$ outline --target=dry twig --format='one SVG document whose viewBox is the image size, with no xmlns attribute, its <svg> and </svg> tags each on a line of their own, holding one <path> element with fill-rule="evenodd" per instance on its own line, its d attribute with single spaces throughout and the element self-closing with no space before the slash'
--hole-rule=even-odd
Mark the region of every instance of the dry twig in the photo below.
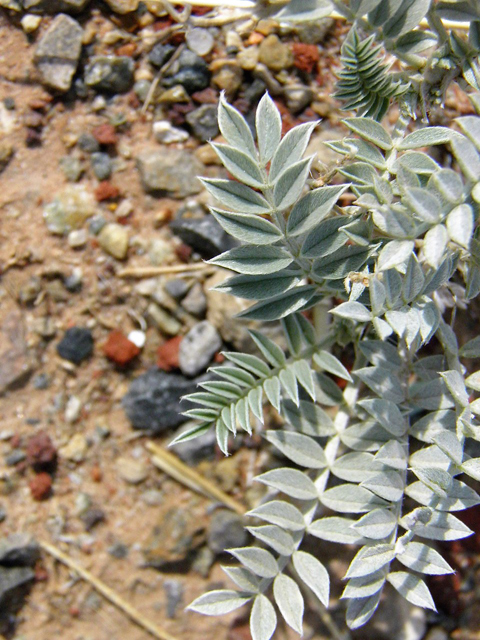
<svg viewBox="0 0 480 640">
<path fill-rule="evenodd" d="M 40 545 L 45 551 L 77 573 L 81 578 L 88 582 L 109 601 L 123 611 L 128 617 L 158 640 L 179 640 L 156 625 L 145 617 L 130 604 L 124 600 L 121 596 L 67 555 L 55 546 L 49 543 L 41 541 Z"/>
<path fill-rule="evenodd" d="M 226 506 L 241 515 L 245 514 L 246 508 L 234 499 L 229 496 L 214 484 L 186 465 L 175 456 L 161 447 L 150 441 L 146 443 L 146 448 L 153 454 L 152 461 L 156 466 L 176 480 L 195 491 L 213 499 L 221 502 Z"/>
</svg>

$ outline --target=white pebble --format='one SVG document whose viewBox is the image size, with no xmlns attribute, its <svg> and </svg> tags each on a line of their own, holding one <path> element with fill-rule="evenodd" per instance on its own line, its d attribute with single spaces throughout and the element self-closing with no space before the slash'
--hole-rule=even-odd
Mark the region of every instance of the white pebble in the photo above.
<svg viewBox="0 0 480 640">
<path fill-rule="evenodd" d="M 79 418 L 82 406 L 81 401 L 77 396 L 70 396 L 67 402 L 65 410 L 65 418 L 66 422 L 70 423 L 74 423 Z"/>
<path fill-rule="evenodd" d="M 194 28 L 187 33 L 186 40 L 189 49 L 198 55 L 201 56 L 207 55 L 212 49 L 214 44 L 214 39 L 211 33 L 207 29 L 201 28 Z"/>
<path fill-rule="evenodd" d="M 128 335 L 128 340 L 129 340 L 139 348 L 143 348 L 145 344 L 146 338 L 146 336 L 144 332 L 139 330 L 132 330 Z"/>
<path fill-rule="evenodd" d="M 153 122 L 153 131 L 156 141 L 162 143 L 167 144 L 179 142 L 182 142 L 188 139 L 189 135 L 186 131 L 172 126 L 169 121 L 163 120 Z"/>
<path fill-rule="evenodd" d="M 41 16 L 38 16 L 30 14 L 25 14 L 21 20 L 21 24 L 24 32 L 28 34 L 32 33 L 36 31 L 40 25 L 42 19 Z"/>
<path fill-rule="evenodd" d="M 88 239 L 88 235 L 86 229 L 80 229 L 76 230 L 73 230 L 69 233 L 68 238 L 68 243 L 70 247 L 75 248 L 79 248 L 84 247 Z"/>
</svg>

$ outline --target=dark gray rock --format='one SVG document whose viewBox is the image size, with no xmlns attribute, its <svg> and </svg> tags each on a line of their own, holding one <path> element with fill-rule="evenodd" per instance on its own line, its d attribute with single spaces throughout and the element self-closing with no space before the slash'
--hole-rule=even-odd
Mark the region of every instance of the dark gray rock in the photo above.
<svg viewBox="0 0 480 640">
<path fill-rule="evenodd" d="M 211 214 L 207 214 L 201 217 L 197 217 L 179 216 L 170 223 L 170 227 L 174 234 L 180 237 L 183 242 L 191 247 L 201 255 L 205 259 L 210 259 L 223 252 L 236 246 L 236 241 L 223 230 L 221 226 Z"/>
<path fill-rule="evenodd" d="M 117 559 L 123 559 L 127 557 L 129 552 L 129 549 L 127 545 L 121 542 L 116 542 L 108 548 L 108 553 L 113 557 Z"/>
<path fill-rule="evenodd" d="M 246 546 L 248 539 L 248 535 L 245 529 L 242 518 L 238 515 L 226 509 L 221 509 L 214 513 L 211 520 L 207 535 L 207 542 L 210 549 L 216 554 L 221 554 L 227 549 Z"/>
<path fill-rule="evenodd" d="M 76 13 L 80 12 L 89 4 L 90 0 L 22 0 L 23 8 L 27 11 L 34 13 L 44 13 L 55 14 L 59 12 Z"/>
<path fill-rule="evenodd" d="M 95 56 L 90 61 L 85 70 L 84 80 L 87 85 L 99 91 L 116 94 L 126 92 L 132 87 L 133 83 L 134 62 L 130 57 L 124 56 Z"/>
<path fill-rule="evenodd" d="M 42 83 L 55 90 L 61 92 L 68 91 L 71 85 L 72 79 L 77 67 L 81 52 L 83 30 L 76 20 L 64 14 L 60 14 L 53 21 L 38 43 L 35 52 L 34 60 L 40 74 Z"/>
<path fill-rule="evenodd" d="M 159 68 L 163 66 L 173 54 L 176 48 L 174 45 L 168 44 L 157 43 L 151 50 L 148 55 L 148 59 L 151 64 L 156 67 Z"/>
<path fill-rule="evenodd" d="M 160 195 L 167 194 L 177 198 L 182 198 L 199 193 L 201 189 L 201 185 L 196 176 L 202 175 L 203 166 L 190 152 L 179 149 L 161 148 L 157 147 L 145 150 L 137 156 L 137 165 L 143 186 L 146 191 Z"/>
<path fill-rule="evenodd" d="M 90 330 L 85 328 L 73 327 L 66 331 L 63 339 L 57 344 L 57 353 L 63 358 L 75 364 L 79 364 L 93 353 L 93 338 Z"/>
<path fill-rule="evenodd" d="M 102 229 L 106 226 L 107 222 L 106 218 L 101 214 L 95 214 L 89 221 L 89 231 L 94 235 L 98 235 Z"/>
<path fill-rule="evenodd" d="M 167 89 L 176 85 L 182 85 L 187 92 L 187 93 L 191 94 L 197 91 L 200 91 L 208 87 L 210 83 L 210 72 L 206 69 L 191 67 L 187 67 L 180 69 L 173 77 L 164 78 L 162 83 Z"/>
<path fill-rule="evenodd" d="M 51 383 L 50 377 L 45 373 L 40 373 L 33 378 L 33 387 L 38 390 L 43 390 L 49 388 L 49 387 Z"/>
<path fill-rule="evenodd" d="M 29 567 L 14 567 L 10 568 L 4 567 L 0 567 L 0 614 L 15 613 L 20 608 L 32 582 L 35 580 L 35 572 Z"/>
<path fill-rule="evenodd" d="M 7 514 L 6 510 L 4 506 L 0 504 L 0 523 L 6 520 L 7 516 Z"/>
<path fill-rule="evenodd" d="M 33 566 L 39 558 L 40 552 L 39 546 L 31 536 L 25 533 L 16 533 L 0 540 L 0 565 L 5 567 L 24 566 Z"/>
<path fill-rule="evenodd" d="M 92 169 L 97 179 L 102 181 L 108 179 L 111 175 L 113 166 L 112 161 L 110 157 L 107 153 L 101 152 L 96 152 L 91 154 L 91 161 Z"/>
<path fill-rule="evenodd" d="M 180 343 L 179 352 L 179 364 L 182 374 L 193 377 L 204 371 L 210 363 L 213 356 L 220 348 L 222 344 L 221 338 L 216 328 L 209 322 L 205 320 L 197 324 L 188 332 Z"/>
<path fill-rule="evenodd" d="M 165 373 L 155 366 L 137 378 L 132 382 L 128 391 L 122 400 L 122 405 L 134 428 L 146 430 L 155 435 L 182 423 L 186 420 L 180 413 L 186 409 L 185 403 L 180 403 L 182 396 L 195 392 L 197 386 L 197 382 L 176 374 Z"/>
<path fill-rule="evenodd" d="M 217 117 L 217 109 L 216 105 L 210 104 L 205 104 L 186 115 L 186 120 L 190 127 L 194 136 L 201 141 L 204 142 L 216 137 L 219 133 Z"/>
<path fill-rule="evenodd" d="M 189 284 L 184 280 L 180 278 L 175 278 L 167 281 L 165 285 L 166 292 L 171 296 L 177 301 L 183 299 L 186 295 L 189 289 Z"/>
<path fill-rule="evenodd" d="M 86 531 L 90 531 L 97 525 L 105 521 L 105 512 L 101 508 L 97 507 L 89 507 L 85 512 L 81 514 L 80 518 L 85 526 Z"/>
<path fill-rule="evenodd" d="M 175 454 L 184 462 L 190 466 L 196 465 L 203 460 L 215 458 L 215 451 L 216 439 L 215 430 L 212 428 L 201 435 L 194 439 L 183 442 L 175 445 L 174 450 Z M 178 437 L 182 432 L 186 430 L 186 426 L 181 426 L 174 434 L 174 438 Z M 192 426 L 190 422 L 189 427 Z"/>
</svg>

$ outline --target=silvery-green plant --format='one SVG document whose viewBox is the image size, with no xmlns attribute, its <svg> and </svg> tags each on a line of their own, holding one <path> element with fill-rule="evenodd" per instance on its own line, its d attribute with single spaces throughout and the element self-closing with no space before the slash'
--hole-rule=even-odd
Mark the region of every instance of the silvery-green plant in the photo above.
<svg viewBox="0 0 480 640">
<path fill-rule="evenodd" d="M 225 352 L 226 364 L 212 369 L 217 379 L 200 384 L 201 390 L 186 398 L 196 406 L 185 413 L 199 424 L 175 440 L 177 444 L 214 428 L 220 448 L 227 455 L 229 441 L 239 428 L 251 434 L 251 416 L 263 424 L 263 402 L 268 401 L 284 419 L 284 428 L 264 431 L 262 436 L 289 461 L 288 466 L 267 471 L 255 479 L 270 488 L 267 500 L 246 514 L 256 522 L 246 527 L 259 544 L 229 551 L 240 565 L 223 568 L 239 589 L 223 589 L 204 594 L 190 608 L 206 615 L 224 614 L 251 602 L 251 631 L 253 640 L 268 640 L 276 630 L 277 614 L 271 596 L 286 623 L 301 634 L 305 588 L 328 606 L 330 576 L 317 557 L 301 548 L 307 536 L 360 547 L 345 575 L 346 620 L 351 629 L 361 626 L 373 615 L 387 582 L 414 605 L 436 609 L 424 576 L 453 572 L 435 547 L 435 542 L 460 539 L 472 533 L 453 513 L 480 503 L 480 498 L 466 480 L 480 480 L 480 458 L 470 457 L 468 439 L 480 440 L 480 401 L 471 398 L 480 388 L 480 371 L 466 377 L 463 359 L 480 357 L 480 337 L 459 348 L 454 328 L 455 310 L 480 292 L 480 245 L 476 230 L 480 199 L 480 116 L 458 117 L 455 128 L 424 127 L 407 134 L 408 117 L 402 113 L 391 132 L 370 118 L 347 118 L 344 122 L 353 134 L 329 146 L 344 156 L 338 174 L 349 182 L 316 187 L 312 174 L 312 157 L 302 158 L 316 123 L 299 124 L 281 139 L 281 118 L 268 94 L 260 102 L 256 116 L 256 142 L 244 117 L 221 97 L 218 122 L 226 144 L 212 145 L 234 180 L 204 179 L 206 189 L 221 206 L 210 209 L 221 226 L 241 244 L 209 261 L 236 273 L 216 288 L 254 302 L 240 317 L 264 321 L 281 320 L 288 348 L 287 353 L 260 331 L 250 331 L 260 355 Z M 333 345 L 351 344 L 357 356 L 351 372 L 331 353 Z M 331 300 L 329 331 L 319 331 L 314 322 L 317 308 Z M 448 147 L 448 169 L 423 150 L 438 144 Z M 339 200 L 348 189 L 356 198 L 351 206 L 340 206 Z M 434 339 L 441 345 L 437 356 L 426 353 L 423 348 Z M 331 376 L 347 381 L 343 393 Z M 480 107 L 480 96 L 472 96 L 473 104 Z"/>
</svg>

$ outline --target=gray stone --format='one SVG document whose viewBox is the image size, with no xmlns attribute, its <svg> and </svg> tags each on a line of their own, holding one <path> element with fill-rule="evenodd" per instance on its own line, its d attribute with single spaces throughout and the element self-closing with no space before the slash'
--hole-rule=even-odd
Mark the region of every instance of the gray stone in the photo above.
<svg viewBox="0 0 480 640">
<path fill-rule="evenodd" d="M 83 30 L 76 20 L 64 14 L 60 14 L 54 20 L 44 35 L 40 38 L 35 51 L 34 60 L 40 74 L 42 83 L 55 90 L 61 92 L 68 91 L 71 85 L 72 79 L 77 67 L 81 52 Z"/>
<path fill-rule="evenodd" d="M 183 299 L 186 295 L 189 289 L 189 284 L 184 280 L 180 278 L 173 278 L 175 279 L 168 280 L 165 285 L 165 288 L 168 294 L 173 297 L 176 301 Z"/>
<path fill-rule="evenodd" d="M 186 408 L 180 399 L 185 395 L 192 393 L 197 389 L 197 383 L 180 375 L 166 373 L 154 367 L 134 380 L 133 380 L 127 393 L 122 400 L 122 405 L 134 428 L 143 429 L 152 434 L 158 434 L 182 423 L 186 419 L 180 414 Z"/>
<path fill-rule="evenodd" d="M 191 128 L 193 135 L 201 141 L 204 142 L 216 137 L 219 133 L 217 114 L 217 109 L 216 105 L 210 104 L 205 104 L 186 115 L 186 120 Z"/>
<path fill-rule="evenodd" d="M 90 86 L 99 91 L 104 91 L 110 93 L 125 93 L 132 87 L 133 83 L 134 62 L 130 57 L 124 56 L 94 56 L 86 67 L 84 77 L 86 85 Z"/>
<path fill-rule="evenodd" d="M 177 72 L 174 76 L 165 78 L 162 83 L 167 89 L 176 85 L 181 85 L 190 94 L 204 89 L 208 87 L 210 83 L 210 73 L 208 69 L 195 67 L 184 67 Z"/>
<path fill-rule="evenodd" d="M 100 147 L 98 142 L 94 136 L 90 133 L 85 132 L 80 135 L 77 141 L 77 145 L 84 151 L 88 153 L 93 153 L 99 150 Z"/>
<path fill-rule="evenodd" d="M 93 172 L 96 178 L 101 181 L 107 179 L 111 176 L 113 167 L 112 161 L 110 157 L 107 153 L 101 152 L 94 152 L 91 156 L 91 164 Z"/>
<path fill-rule="evenodd" d="M 235 246 L 237 242 L 223 230 L 221 226 L 211 214 L 207 214 L 200 217 L 189 217 L 187 211 L 185 216 L 180 216 L 176 218 L 170 223 L 170 227 L 174 234 L 178 235 L 184 243 L 188 245 L 200 253 L 203 258 L 209 259 Z"/>
<path fill-rule="evenodd" d="M 120 542 L 116 542 L 107 549 L 108 553 L 113 557 L 117 559 L 122 559 L 126 558 L 129 552 L 128 546 Z"/>
<path fill-rule="evenodd" d="M 188 46 L 191 51 L 199 56 L 205 56 L 211 51 L 214 45 L 214 38 L 210 31 L 204 28 L 200 28 L 196 27 L 188 31 L 186 37 L 186 41 Z"/>
<path fill-rule="evenodd" d="M 80 12 L 89 4 L 90 0 L 22 0 L 23 8 L 27 11 L 43 13 L 55 14 L 59 12 L 76 13 Z"/>
<path fill-rule="evenodd" d="M 10 306 L 4 300 L 3 305 L 4 318 L 0 325 L 0 395 L 8 389 L 15 387 L 19 387 L 26 382 L 32 370 L 32 363 L 29 356 L 27 344 L 25 340 L 24 319 L 14 304 Z"/>
<path fill-rule="evenodd" d="M 26 454 L 20 449 L 15 449 L 5 457 L 5 465 L 12 467 L 26 459 Z M 1 542 L 0 544 L 0 551 L 1 549 Z"/>
<path fill-rule="evenodd" d="M 151 86 L 151 82 L 146 79 L 141 79 L 134 83 L 133 89 L 135 93 L 141 102 L 145 102 L 147 98 L 150 91 Z"/>
<path fill-rule="evenodd" d="M 238 515 L 226 509 L 221 509 L 214 513 L 211 520 L 207 535 L 207 542 L 210 549 L 216 554 L 221 554 L 227 549 L 241 547 L 247 545 L 248 537 L 242 518 Z"/>
<path fill-rule="evenodd" d="M 288 108 L 293 113 L 297 113 L 303 110 L 310 105 L 315 95 L 313 90 L 308 87 L 301 85 L 293 85 L 285 87 L 283 94 Z"/>
<path fill-rule="evenodd" d="M 36 542 L 29 534 L 23 533 L 16 533 L 0 540 L 0 565 L 5 567 L 22 566 L 33 566 L 39 558 L 40 552 L 39 546 Z"/>
<path fill-rule="evenodd" d="M 167 612 L 167 617 L 171 619 L 175 618 L 177 609 L 181 605 L 183 600 L 184 590 L 182 583 L 180 581 L 173 579 L 164 582 L 164 589 L 166 593 L 167 600 L 167 604 L 166 608 Z"/>
<path fill-rule="evenodd" d="M 107 223 L 107 221 L 102 214 L 96 214 L 90 219 L 89 224 L 89 231 L 94 235 L 98 235 L 103 228 L 104 228 Z"/>
<path fill-rule="evenodd" d="M 158 68 L 162 67 L 172 55 L 176 49 L 174 45 L 168 44 L 156 43 L 147 56 L 150 63 L 154 66 Z"/>
<path fill-rule="evenodd" d="M 182 198 L 201 192 L 201 185 L 196 176 L 203 174 L 203 166 L 192 154 L 185 150 L 162 148 L 156 147 L 152 149 L 147 149 L 140 153 L 137 159 L 137 166 L 144 189 L 148 192 L 161 195 L 166 194 L 178 198 Z"/>
<path fill-rule="evenodd" d="M 6 510 L 4 506 L 0 504 L 0 523 L 4 521 L 7 517 L 7 513 Z"/>
<path fill-rule="evenodd" d="M 188 312 L 198 317 L 202 317 L 205 315 L 207 307 L 207 300 L 201 284 L 197 282 L 190 290 L 183 300 L 182 303 L 183 308 Z"/>
<path fill-rule="evenodd" d="M 148 306 L 145 315 L 149 323 L 154 326 L 166 335 L 174 336 L 178 334 L 181 329 L 181 323 L 173 316 L 160 306 L 154 302 L 151 302 Z"/>
<path fill-rule="evenodd" d="M 15 613 L 22 605 L 24 598 L 28 591 L 30 585 L 35 578 L 35 573 L 30 567 L 0 567 L 0 612 L 3 614 L 7 612 Z"/>
<path fill-rule="evenodd" d="M 81 162 L 78 158 L 70 156 L 65 156 L 60 159 L 59 163 L 60 167 L 64 174 L 67 180 L 71 182 L 77 182 L 80 178 L 83 172 L 83 166 Z"/>
<path fill-rule="evenodd" d="M 206 369 L 214 354 L 220 349 L 222 342 L 220 335 L 214 326 L 207 321 L 202 321 L 193 327 L 186 335 L 180 343 L 179 352 L 179 365 L 183 374 L 192 377 L 197 375 Z"/>
</svg>

